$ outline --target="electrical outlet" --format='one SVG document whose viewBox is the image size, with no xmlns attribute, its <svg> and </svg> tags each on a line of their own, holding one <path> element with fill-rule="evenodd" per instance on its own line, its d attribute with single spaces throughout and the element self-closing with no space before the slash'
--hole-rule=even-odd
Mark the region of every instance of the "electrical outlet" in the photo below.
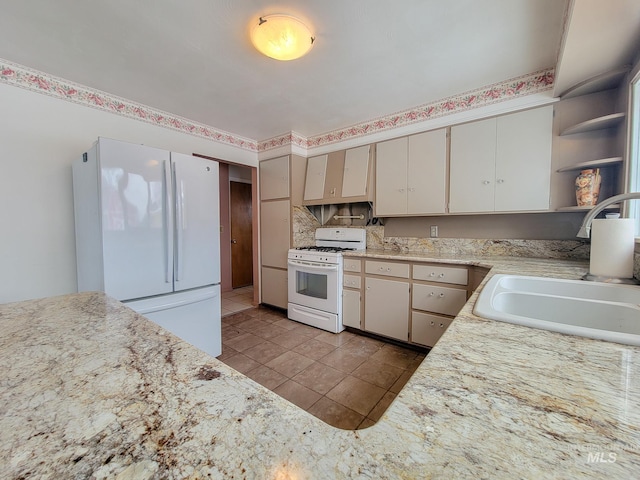
<svg viewBox="0 0 640 480">
<path fill-rule="evenodd" d="M 430 237 L 433 238 L 437 238 L 438 236 L 438 226 L 434 225 L 430 226 Z"/>
</svg>

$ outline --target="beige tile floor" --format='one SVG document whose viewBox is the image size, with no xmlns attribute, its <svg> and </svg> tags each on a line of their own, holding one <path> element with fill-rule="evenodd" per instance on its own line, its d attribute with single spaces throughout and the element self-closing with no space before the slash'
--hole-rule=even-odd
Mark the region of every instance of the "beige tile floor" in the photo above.
<svg viewBox="0 0 640 480">
<path fill-rule="evenodd" d="M 222 317 L 248 309 L 253 307 L 252 303 L 253 297 L 253 285 L 241 288 L 235 289 L 229 292 L 222 293 L 222 298 L 221 311 Z"/>
<path fill-rule="evenodd" d="M 348 332 L 334 334 L 287 319 L 284 312 L 262 307 L 256 307 L 222 317 L 222 354 L 218 359 L 329 424 L 339 428 L 351 430 L 365 428 L 377 422 L 425 357 L 426 353 L 386 343 L 382 341 Z"/>
</svg>

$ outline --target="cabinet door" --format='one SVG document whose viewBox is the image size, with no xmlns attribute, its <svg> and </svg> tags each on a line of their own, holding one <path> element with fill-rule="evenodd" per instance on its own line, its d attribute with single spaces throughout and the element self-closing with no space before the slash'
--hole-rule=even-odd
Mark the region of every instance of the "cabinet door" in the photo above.
<svg viewBox="0 0 640 480">
<path fill-rule="evenodd" d="M 346 197 L 363 196 L 367 194 L 370 145 L 360 147 L 346 150 L 343 178 L 342 191 L 342 197 Z"/>
<path fill-rule="evenodd" d="M 376 192 L 375 211 L 376 216 L 407 214 L 407 164 L 408 142 L 406 137 L 377 143 L 376 158 Z"/>
<path fill-rule="evenodd" d="M 285 198 L 289 197 L 289 156 L 284 156 L 273 159 L 261 161 L 259 165 L 260 183 L 260 199 L 264 200 L 281 198 Z"/>
<path fill-rule="evenodd" d="M 307 161 L 307 165 L 306 178 L 304 192 L 304 200 L 314 200 L 323 198 L 325 183 L 325 179 L 327 163 L 327 155 L 320 155 L 322 156 L 310 157 Z"/>
<path fill-rule="evenodd" d="M 409 300 L 409 284 L 405 282 L 373 278 L 365 278 L 365 315 L 364 330 L 408 342 Z"/>
<path fill-rule="evenodd" d="M 467 285 L 468 281 L 468 271 L 466 267 L 450 267 L 430 265 L 425 265 L 415 264 L 413 267 L 413 280 L 425 280 L 434 282 L 455 284 L 462 285 Z"/>
<path fill-rule="evenodd" d="M 287 270 L 264 267 L 262 269 L 262 295 L 261 302 L 264 303 L 286 309 L 288 305 L 288 277 Z"/>
<path fill-rule="evenodd" d="M 433 347 L 452 322 L 452 319 L 415 311 L 412 314 L 411 341 L 426 346 Z"/>
<path fill-rule="evenodd" d="M 409 263 L 400 263 L 380 261 L 366 260 L 365 263 L 365 272 L 368 274 L 382 275 L 409 279 Z"/>
<path fill-rule="evenodd" d="M 361 295 L 359 290 L 355 290 L 343 289 L 343 325 L 349 327 L 361 329 Z"/>
<path fill-rule="evenodd" d="M 347 257 L 344 257 L 344 267 L 343 267 L 345 272 L 354 272 L 358 273 L 362 271 L 362 262 L 360 259 L 356 259 Z"/>
<path fill-rule="evenodd" d="M 261 219 L 260 223 L 261 241 L 261 262 L 263 266 L 287 268 L 287 255 L 290 244 L 290 204 L 289 200 L 276 200 L 278 201 L 261 202 Z"/>
<path fill-rule="evenodd" d="M 446 205 L 446 129 L 440 129 L 408 137 L 407 208 L 407 214 L 422 214 L 445 213 Z"/>
<path fill-rule="evenodd" d="M 328 154 L 323 197 L 325 200 L 338 199 L 340 198 L 342 189 L 343 176 L 345 157 L 345 150 L 341 150 L 336 152 L 332 152 Z"/>
<path fill-rule="evenodd" d="M 553 106 L 548 106 L 503 116 L 497 118 L 496 182 L 495 191 L 495 211 L 505 211 L 548 210 L 550 201 L 551 153 L 553 113 Z"/>
<path fill-rule="evenodd" d="M 496 145 L 496 118 L 484 120 L 451 127 L 450 178 L 450 195 L 449 212 L 454 213 L 466 213 L 494 211 L 494 192 Z"/>
<path fill-rule="evenodd" d="M 439 286 L 418 284 L 413 283 L 412 308 L 437 313 L 454 316 L 457 315 L 465 304 L 467 299 L 467 294 L 466 290 Z"/>
</svg>

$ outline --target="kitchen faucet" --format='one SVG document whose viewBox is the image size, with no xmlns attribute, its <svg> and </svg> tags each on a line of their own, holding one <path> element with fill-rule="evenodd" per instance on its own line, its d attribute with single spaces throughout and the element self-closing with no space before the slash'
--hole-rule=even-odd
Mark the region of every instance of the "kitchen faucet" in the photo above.
<svg viewBox="0 0 640 480">
<path fill-rule="evenodd" d="M 590 210 L 585 216 L 583 222 L 577 235 L 577 237 L 584 238 L 589 238 L 590 236 L 591 224 L 597 215 L 608 206 L 622 201 L 634 199 L 640 199 L 640 192 L 630 192 L 628 193 L 620 194 L 607 199 Z"/>
</svg>

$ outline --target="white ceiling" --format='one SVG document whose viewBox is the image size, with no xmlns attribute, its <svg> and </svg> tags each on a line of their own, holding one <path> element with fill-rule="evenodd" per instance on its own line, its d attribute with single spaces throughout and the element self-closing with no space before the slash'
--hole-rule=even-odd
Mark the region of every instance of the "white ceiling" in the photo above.
<svg viewBox="0 0 640 480">
<path fill-rule="evenodd" d="M 568 0 L 132 0 L 87 1 L 83 0 L 0 0 L 0 57 L 4 59 L 255 140 L 264 140 L 293 130 L 304 136 L 317 135 L 557 65 Z M 248 30 L 261 14 L 289 13 L 307 22 L 315 33 L 316 45 L 306 57 L 290 62 L 279 62 L 262 56 L 250 45 Z"/>
</svg>

